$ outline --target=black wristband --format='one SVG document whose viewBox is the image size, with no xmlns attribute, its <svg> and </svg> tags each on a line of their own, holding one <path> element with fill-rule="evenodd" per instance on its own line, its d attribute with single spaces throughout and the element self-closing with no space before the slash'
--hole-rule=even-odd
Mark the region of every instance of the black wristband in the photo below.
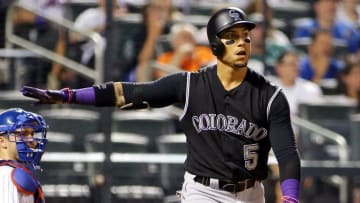
<svg viewBox="0 0 360 203">
<path fill-rule="evenodd" d="M 115 104 L 115 99 L 114 84 L 111 82 L 103 84 L 93 86 L 95 91 L 95 105 L 100 107 L 109 106 L 114 106 Z"/>
</svg>

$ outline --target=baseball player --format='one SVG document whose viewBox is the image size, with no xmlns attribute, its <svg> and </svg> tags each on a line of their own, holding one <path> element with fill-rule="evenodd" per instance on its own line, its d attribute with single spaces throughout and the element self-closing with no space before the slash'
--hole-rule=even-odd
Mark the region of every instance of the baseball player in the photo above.
<svg viewBox="0 0 360 203">
<path fill-rule="evenodd" d="M 43 203 L 45 202 L 43 193 L 40 184 L 33 174 L 34 170 L 41 169 L 39 164 L 47 142 L 46 136 L 47 126 L 42 116 L 34 113 L 25 111 L 19 108 L 13 108 L 5 111 L 0 114 L 0 203 Z"/>
<path fill-rule="evenodd" d="M 147 104 L 153 107 L 162 107 L 176 103 L 180 103 L 184 105 L 183 113 L 179 119 L 187 138 L 187 157 L 185 163 L 185 172 L 181 195 L 181 201 L 185 203 L 208 202 L 214 202 L 261 203 L 265 202 L 263 185 L 261 181 L 267 177 L 267 163 L 269 150 L 272 147 L 279 164 L 283 202 L 297 203 L 299 194 L 300 162 L 291 125 L 288 103 L 284 95 L 278 87 L 272 85 L 260 75 L 247 67 L 251 44 L 250 31 L 255 27 L 254 23 L 247 20 L 246 15 L 242 10 L 234 7 L 219 9 L 210 19 L 207 26 L 208 39 L 212 50 L 217 59 L 217 64 L 206 67 L 197 72 L 185 72 L 173 74 L 152 82 L 136 83 L 112 82 L 79 89 L 44 90 L 32 87 L 22 87 L 23 95 L 37 99 L 39 104 L 70 103 L 101 106 L 115 106 L 128 109 L 144 108 Z"/>
</svg>

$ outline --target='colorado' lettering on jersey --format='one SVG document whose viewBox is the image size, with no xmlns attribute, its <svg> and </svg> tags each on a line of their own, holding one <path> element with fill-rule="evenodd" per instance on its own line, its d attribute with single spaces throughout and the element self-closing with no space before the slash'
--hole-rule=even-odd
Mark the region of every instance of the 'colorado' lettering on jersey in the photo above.
<svg viewBox="0 0 360 203">
<path fill-rule="evenodd" d="M 261 126 L 260 128 L 254 123 L 250 122 L 243 118 L 239 123 L 239 119 L 233 116 L 220 114 L 207 114 L 203 113 L 198 116 L 192 116 L 192 122 L 194 127 L 198 133 L 205 131 L 210 131 L 214 130 L 223 131 L 246 137 L 246 138 L 251 139 L 255 141 L 259 141 L 267 136 L 267 130 Z"/>
</svg>

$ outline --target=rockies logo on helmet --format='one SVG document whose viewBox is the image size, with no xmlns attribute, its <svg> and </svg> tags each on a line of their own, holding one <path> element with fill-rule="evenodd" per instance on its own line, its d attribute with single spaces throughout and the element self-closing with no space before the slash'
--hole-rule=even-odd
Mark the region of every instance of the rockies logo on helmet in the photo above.
<svg viewBox="0 0 360 203">
<path fill-rule="evenodd" d="M 232 9 L 230 10 L 229 11 L 229 16 L 235 21 L 241 20 L 240 15 L 241 14 L 237 11 Z"/>
</svg>

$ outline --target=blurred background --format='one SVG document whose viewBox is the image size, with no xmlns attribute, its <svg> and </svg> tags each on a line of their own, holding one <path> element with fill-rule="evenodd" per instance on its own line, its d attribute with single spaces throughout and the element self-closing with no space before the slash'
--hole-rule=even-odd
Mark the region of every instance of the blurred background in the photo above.
<svg viewBox="0 0 360 203">
<path fill-rule="evenodd" d="M 360 1 L 352 0 L 206 0 L 20 0 L 16 1 L 0 0 L 0 110 L 18 106 L 42 114 L 50 126 L 48 134 L 49 143 L 42 162 L 43 171 L 38 174 L 49 203 L 61 202 L 181 202 L 175 194 L 181 187 L 184 172 L 183 163 L 186 157 L 186 139 L 177 120 L 184 109 L 179 104 L 161 109 L 146 109 L 134 111 L 126 111 L 114 108 L 99 108 L 76 105 L 57 105 L 33 106 L 33 100 L 22 97 L 18 90 L 21 86 L 26 85 L 49 89 L 80 88 L 109 81 L 143 82 L 153 80 L 178 71 L 196 71 L 200 68 L 216 61 L 208 46 L 206 27 L 209 17 L 215 10 L 227 6 L 235 6 L 245 10 L 249 19 L 255 22 L 257 26 L 252 32 L 252 53 L 248 66 L 261 74 L 282 88 L 289 102 L 293 125 L 302 161 L 301 202 L 311 203 L 316 202 L 360 203 L 360 116 L 359 112 L 360 90 Z M 269 178 L 264 181 L 267 203 L 281 203 L 277 161 L 270 153 L 269 164 Z"/>
</svg>

